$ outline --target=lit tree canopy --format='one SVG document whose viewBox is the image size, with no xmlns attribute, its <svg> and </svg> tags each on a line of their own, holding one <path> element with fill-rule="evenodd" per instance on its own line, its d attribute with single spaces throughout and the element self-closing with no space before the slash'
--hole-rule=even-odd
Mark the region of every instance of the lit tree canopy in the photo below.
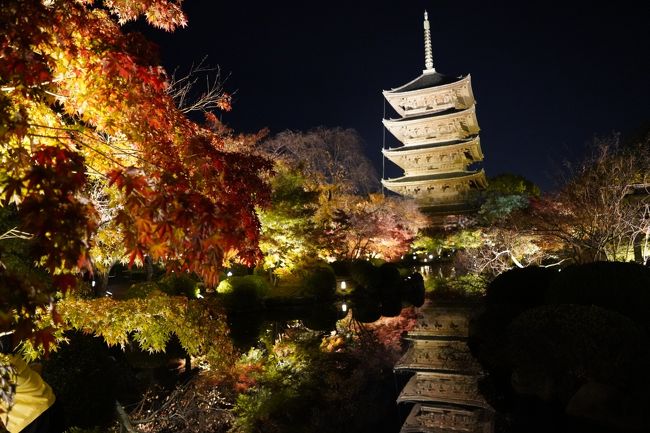
<svg viewBox="0 0 650 433">
<path fill-rule="evenodd" d="M 138 34 L 124 34 L 118 24 L 144 16 L 150 24 L 170 31 L 187 23 L 177 0 L 106 0 L 100 5 L 88 0 L 6 0 L 0 9 L 0 144 L 0 205 L 17 204 L 20 229 L 32 236 L 34 258 L 53 275 L 54 289 L 66 290 L 75 284 L 74 272 L 91 266 L 88 253 L 98 224 L 98 211 L 86 194 L 91 178 L 110 187 L 118 207 L 114 219 L 131 262 L 142 260 L 145 254 L 174 268 L 196 272 L 209 284 L 215 284 L 220 266 L 230 258 L 253 264 L 260 256 L 258 247 L 259 225 L 254 206 L 267 204 L 270 190 L 260 174 L 271 170 L 269 160 L 234 150 L 236 145 L 260 138 L 236 136 L 208 113 L 205 127 L 188 120 L 169 94 L 167 74 L 151 58 L 152 47 Z M 20 277 L 2 269 L 2 286 Z M 38 301 L 6 306 L 3 299 L 2 310 L 15 307 L 31 309 Z M 229 109 L 229 99 L 226 94 L 218 102 L 222 109 Z"/>
<path fill-rule="evenodd" d="M 605 259 L 626 261 L 636 256 L 637 260 L 646 260 L 648 256 L 648 241 L 650 233 L 650 136 L 628 145 L 622 143 L 617 135 L 594 140 L 582 161 L 574 165 L 567 164 L 566 181 L 558 193 L 532 202 L 533 215 L 537 218 L 535 223 L 540 229 L 563 243 L 571 258 L 579 263 Z"/>
<path fill-rule="evenodd" d="M 270 212 L 263 213 L 264 231 L 273 243 L 264 242 L 265 253 L 273 253 L 267 257 L 267 267 L 272 263 L 295 264 L 298 258 L 308 260 L 316 254 L 327 261 L 375 257 L 391 260 L 404 254 L 420 228 L 426 226 L 427 221 L 412 201 L 373 193 L 379 186 L 378 178 L 372 165 L 363 152 L 361 139 L 357 132 L 351 129 L 320 127 L 307 132 L 285 131 L 261 143 L 260 152 L 276 161 L 277 171 L 283 174 L 274 183 L 274 209 Z M 312 235 L 306 237 L 305 227 Z M 277 228 L 281 228 L 284 233 L 278 234 Z"/>
<path fill-rule="evenodd" d="M 538 197 L 541 193 L 540 188 L 531 181 L 520 175 L 509 173 L 504 173 L 490 178 L 489 180 L 487 189 L 488 193 L 497 193 L 503 195 L 521 195 Z"/>
<path fill-rule="evenodd" d="M 315 226 L 313 219 L 316 210 L 319 191 L 307 190 L 304 185 L 304 180 L 300 173 L 290 169 L 283 164 L 276 163 L 276 173 L 271 182 L 273 191 L 270 208 L 260 211 L 260 219 L 262 223 L 262 235 L 260 241 L 260 247 L 264 255 L 264 268 L 281 276 L 294 270 L 299 266 L 315 260 L 317 253 L 315 238 Z"/>
<path fill-rule="evenodd" d="M 392 197 L 386 197 L 380 194 L 371 194 L 366 197 L 346 195 L 340 197 L 328 206 L 321 206 L 316 216 L 317 224 L 322 228 L 321 245 L 321 254 L 328 259 L 349 260 L 356 259 L 379 258 L 386 260 L 396 260 L 408 251 L 411 243 L 420 229 L 426 227 L 428 220 L 418 209 L 414 202 L 407 199 Z"/>
<path fill-rule="evenodd" d="M 321 186 L 328 185 L 334 194 L 340 192 L 365 194 L 377 191 L 379 186 L 378 177 L 371 163 L 364 155 L 362 139 L 354 129 L 330 128 L 320 127 L 307 132 L 285 131 L 278 134 L 262 143 L 262 148 L 265 153 L 274 158 L 281 158 L 288 161 L 290 165 L 301 170 L 310 181 Z"/>
</svg>

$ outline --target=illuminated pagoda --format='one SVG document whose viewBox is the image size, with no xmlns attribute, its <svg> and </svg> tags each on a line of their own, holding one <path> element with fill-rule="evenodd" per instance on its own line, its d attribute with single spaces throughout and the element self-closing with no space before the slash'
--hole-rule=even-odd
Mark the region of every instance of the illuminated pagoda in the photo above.
<svg viewBox="0 0 650 433">
<path fill-rule="evenodd" d="M 384 97 L 399 115 L 399 119 L 383 119 L 383 125 L 404 145 L 396 148 L 382 149 L 383 155 L 405 171 L 402 177 L 391 179 L 382 179 L 382 184 L 391 191 L 415 199 L 422 209 L 432 213 L 445 214 L 464 213 L 477 208 L 476 192 L 487 186 L 484 170 L 469 170 L 470 165 L 483 160 L 479 137 L 479 128 L 475 111 L 475 101 L 471 85 L 470 76 L 452 77 L 436 72 L 433 62 L 429 21 L 425 11 L 424 20 L 425 52 L 425 69 L 419 77 L 400 87 L 383 92 Z"/>
</svg>

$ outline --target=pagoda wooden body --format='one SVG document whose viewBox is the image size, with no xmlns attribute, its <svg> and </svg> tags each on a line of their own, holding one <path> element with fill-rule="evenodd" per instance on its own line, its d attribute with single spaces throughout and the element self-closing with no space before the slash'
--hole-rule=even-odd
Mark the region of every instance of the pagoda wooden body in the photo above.
<svg viewBox="0 0 650 433">
<path fill-rule="evenodd" d="M 434 212 L 451 213 L 476 208 L 476 192 L 487 186 L 484 170 L 474 170 L 469 167 L 484 160 L 479 137 L 480 130 L 476 116 L 475 104 L 470 75 L 462 77 L 452 77 L 439 73 L 433 68 L 428 21 L 425 19 L 425 62 L 426 68 L 420 76 L 403 86 L 383 92 L 384 97 L 400 117 L 396 119 L 383 119 L 383 125 L 403 146 L 383 150 L 384 156 L 404 170 L 403 177 L 381 180 L 384 186 L 395 193 L 415 199 L 420 206 Z"/>
</svg>

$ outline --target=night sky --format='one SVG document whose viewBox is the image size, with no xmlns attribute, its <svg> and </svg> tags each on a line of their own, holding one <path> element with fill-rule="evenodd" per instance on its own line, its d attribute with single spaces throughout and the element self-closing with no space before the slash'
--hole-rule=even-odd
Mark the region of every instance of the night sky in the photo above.
<svg viewBox="0 0 650 433">
<path fill-rule="evenodd" d="M 186 0 L 183 6 L 189 17 L 189 26 L 170 34 L 147 30 L 148 36 L 160 45 L 162 61 L 168 70 L 186 69 L 206 56 L 209 64 L 221 67 L 227 91 L 235 93 L 234 110 L 224 115 L 223 120 L 238 131 L 252 132 L 267 126 L 273 134 L 286 129 L 305 130 L 319 126 L 354 128 L 364 137 L 366 153 L 381 174 L 383 90 L 398 87 L 417 77 L 424 68 L 422 19 L 425 8 L 429 11 L 436 71 L 453 76 L 471 73 L 487 176 L 508 172 L 524 175 L 548 191 L 555 186 L 554 175 L 563 159 L 578 157 L 592 137 L 618 131 L 629 137 L 650 126 L 650 28 L 647 11 L 634 8 L 631 1 L 599 2 L 506 2 L 433 0 L 373 1 L 266 1 L 262 2 Z M 386 177 L 400 177 L 401 170 L 386 160 Z M 399 143 L 386 131 L 386 146 L 395 147 Z M 396 117 L 387 104 L 387 117 Z"/>
</svg>

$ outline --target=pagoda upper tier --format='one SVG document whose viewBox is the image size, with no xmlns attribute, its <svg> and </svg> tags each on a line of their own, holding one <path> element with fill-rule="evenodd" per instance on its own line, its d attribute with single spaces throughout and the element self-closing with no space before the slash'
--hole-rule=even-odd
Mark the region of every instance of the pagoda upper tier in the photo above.
<svg viewBox="0 0 650 433">
<path fill-rule="evenodd" d="M 448 173 L 465 171 L 469 165 L 483 160 L 483 154 L 480 145 L 480 138 L 476 136 L 468 139 L 455 141 L 433 146 L 428 144 L 417 146 L 401 147 L 393 149 L 384 149 L 383 153 L 385 157 L 405 170 L 405 176 L 418 176 L 430 173 Z"/>
<path fill-rule="evenodd" d="M 477 135 L 480 130 L 476 116 L 475 105 L 470 107 L 462 110 L 457 110 L 453 108 L 443 112 L 435 112 L 435 115 L 429 114 L 424 114 L 420 116 L 405 117 L 398 119 L 384 119 L 383 124 L 405 147 L 426 144 L 437 144 L 466 138 Z"/>
<path fill-rule="evenodd" d="M 451 77 L 432 71 L 425 71 L 419 77 L 400 87 L 382 92 L 384 97 L 401 117 L 424 115 L 452 109 L 461 111 L 474 105 L 475 101 L 471 85 L 471 78 L 469 74 L 463 77 Z"/>
<path fill-rule="evenodd" d="M 448 173 L 430 174 L 415 176 L 407 176 L 383 181 L 384 186 L 399 194 L 414 198 L 421 207 L 434 211 L 436 207 L 442 207 L 446 209 L 463 210 L 471 210 L 471 203 L 469 199 L 472 191 L 486 188 L 487 183 L 484 171 L 468 171 Z"/>
</svg>

